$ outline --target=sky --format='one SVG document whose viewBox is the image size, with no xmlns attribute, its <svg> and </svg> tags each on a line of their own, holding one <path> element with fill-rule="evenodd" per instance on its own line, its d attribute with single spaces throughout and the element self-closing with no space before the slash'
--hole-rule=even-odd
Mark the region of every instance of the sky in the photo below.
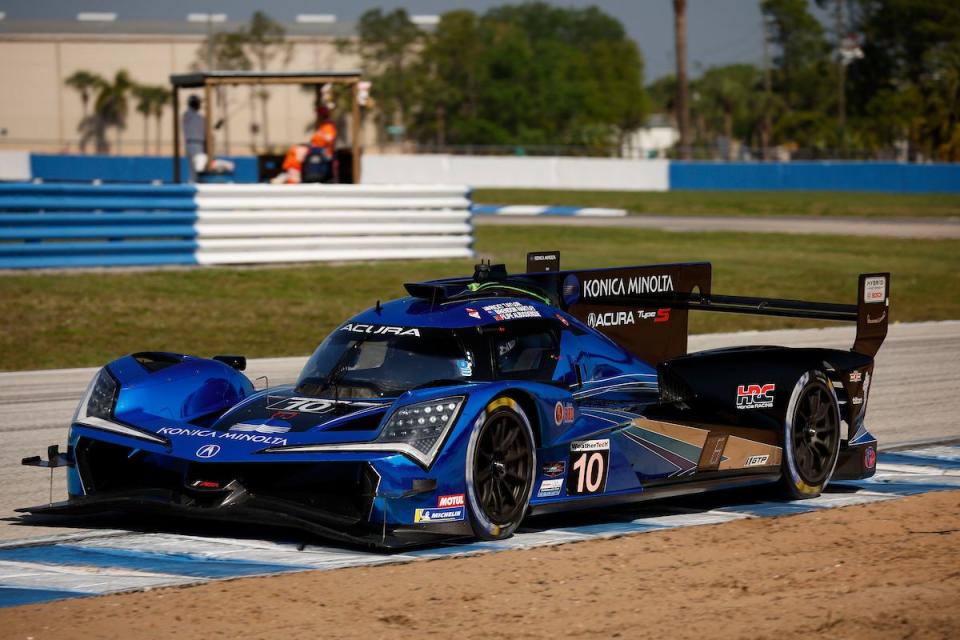
<svg viewBox="0 0 960 640">
<path fill-rule="evenodd" d="M 386 10 L 403 7 L 411 14 L 436 14 L 455 9 L 467 8 L 479 12 L 493 6 L 516 3 L 520 0 L 353 0 L 334 2 L 326 0 L 177 0 L 43 0 L 0 0 L 0 12 L 6 13 L 6 19 L 45 19 L 72 20 L 81 11 L 118 12 L 118 20 L 129 19 L 183 20 L 188 12 L 227 13 L 229 20 L 243 20 L 260 8 L 279 21 L 292 22 L 298 13 L 327 13 L 336 15 L 339 21 L 354 21 L 367 9 L 379 7 Z M 736 62 L 760 63 L 762 55 L 762 22 L 757 0 L 688 0 L 688 41 L 689 71 L 695 77 L 705 67 Z M 674 71 L 672 0 L 562 0 L 549 3 L 566 7 L 597 6 L 621 21 L 632 38 L 638 43 L 644 56 L 646 82 Z"/>
</svg>

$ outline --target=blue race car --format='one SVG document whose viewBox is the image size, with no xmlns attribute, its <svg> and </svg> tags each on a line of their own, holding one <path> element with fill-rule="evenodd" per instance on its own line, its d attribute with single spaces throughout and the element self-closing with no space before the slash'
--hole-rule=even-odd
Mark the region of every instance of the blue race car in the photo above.
<svg viewBox="0 0 960 640">
<path fill-rule="evenodd" d="M 365 310 L 332 331 L 311 356 L 295 384 L 255 390 L 241 356 L 202 358 L 171 353 L 139 352 L 110 362 L 95 375 L 73 418 L 66 452 L 51 446 L 46 458 L 27 458 L 24 465 L 67 467 L 69 500 L 23 510 L 36 514 L 143 513 L 287 526 L 331 539 L 391 548 L 463 535 L 495 540 L 510 536 L 528 514 L 563 511 L 763 483 L 778 483 L 788 499 L 817 496 L 832 478 L 865 478 L 875 473 L 876 441 L 863 424 L 874 357 L 886 334 L 890 274 L 862 274 L 856 305 L 712 295 L 710 264 L 698 263 L 560 271 L 558 252 L 530 253 L 526 273 L 509 275 L 502 265 L 479 264 L 473 276 L 405 285 L 409 296 Z M 758 346 L 686 354 L 688 312 L 692 310 L 763 314 L 857 322 L 857 337 L 852 351 Z"/>
</svg>

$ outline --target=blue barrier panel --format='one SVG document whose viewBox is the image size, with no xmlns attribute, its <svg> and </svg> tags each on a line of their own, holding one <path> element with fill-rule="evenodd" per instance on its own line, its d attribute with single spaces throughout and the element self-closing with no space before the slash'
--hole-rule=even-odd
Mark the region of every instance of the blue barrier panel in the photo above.
<svg viewBox="0 0 960 640">
<path fill-rule="evenodd" d="M 64 267 L 196 264 L 197 243 L 195 189 L 191 186 L 111 185 L 62 185 L 20 183 L 0 185 L 0 268 L 60 268 Z"/>
<path fill-rule="evenodd" d="M 192 211 L 196 209 L 195 201 L 191 198 L 118 198 L 48 197 L 40 196 L 18 197 L 0 197 L 0 207 L 6 211 L 128 211 L 171 210 Z"/>
<path fill-rule="evenodd" d="M 9 183 L 0 183 L 0 198 L 19 196 L 83 197 L 90 196 L 141 198 L 161 197 L 166 198 L 182 198 L 189 199 L 194 197 L 197 191 L 196 186 L 190 184 L 174 185 L 130 184 L 121 185 L 113 184 L 89 184 L 13 182 Z"/>
<path fill-rule="evenodd" d="M 73 243 L 67 242 L 45 243 L 0 243 L 0 268 L 35 268 L 101 266 L 181 265 L 196 264 L 195 253 L 198 244 L 192 240 L 174 240 L 170 241 L 131 242 L 85 242 Z"/>
<path fill-rule="evenodd" d="M 0 228 L 27 227 L 27 228 L 55 226 L 67 226 L 92 227 L 110 225 L 169 225 L 184 224 L 191 225 L 198 219 L 194 213 L 177 212 L 161 213 L 143 213 L 139 212 L 119 213 L 4 213 L 0 212 Z"/>
<path fill-rule="evenodd" d="M 190 250 L 179 253 L 127 253 L 89 255 L 77 254 L 66 256 L 60 255 L 10 258 L 0 257 L 0 269 L 30 269 L 96 267 L 183 265 L 193 265 L 197 264 L 194 251 Z"/>
<path fill-rule="evenodd" d="M 0 227 L 0 240 L 44 240 L 114 238 L 151 238 L 172 237 L 193 238 L 198 234 L 193 224 L 160 224 L 158 225 L 93 225 L 89 226 L 73 225 L 31 227 L 22 226 Z"/>
<path fill-rule="evenodd" d="M 746 162 L 693 162 L 671 161 L 669 168 L 670 190 L 801 190 L 885 192 L 892 193 L 960 193 L 960 164 L 912 164 L 889 162 L 856 162 L 822 161 L 779 163 Z"/>
<path fill-rule="evenodd" d="M 31 154 L 31 176 L 53 182 L 90 182 L 96 180 L 107 182 L 148 183 L 157 180 L 167 183 L 173 182 L 173 163 L 171 157 L 74 155 Z M 253 183 L 258 181 L 256 158 L 248 156 L 236 156 L 228 158 L 235 163 L 235 170 L 229 181 L 240 183 Z M 189 176 L 189 168 L 186 159 L 181 159 L 181 175 L 184 180 Z"/>
</svg>

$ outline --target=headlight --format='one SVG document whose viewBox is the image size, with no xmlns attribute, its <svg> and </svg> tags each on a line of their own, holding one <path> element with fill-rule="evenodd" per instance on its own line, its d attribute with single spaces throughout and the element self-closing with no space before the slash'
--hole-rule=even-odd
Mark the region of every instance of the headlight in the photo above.
<svg viewBox="0 0 960 640">
<path fill-rule="evenodd" d="M 454 421 L 465 398 L 461 395 L 403 406 L 396 409 L 389 418 L 376 442 L 403 444 L 408 445 L 414 451 L 405 451 L 426 465 L 431 463 Z"/>
<path fill-rule="evenodd" d="M 119 384 L 113 377 L 106 368 L 102 368 L 93 379 L 87 389 L 74 415 L 72 422 L 94 428 L 148 441 L 159 444 L 170 445 L 168 440 L 155 434 L 122 423 L 116 420 L 113 415 L 119 392 Z"/>
<path fill-rule="evenodd" d="M 466 396 L 454 396 L 397 407 L 390 415 L 380 435 L 372 442 L 326 444 L 307 444 L 272 447 L 265 449 L 262 453 L 304 453 L 378 451 L 402 453 L 425 467 L 432 464 L 466 400 Z"/>
<path fill-rule="evenodd" d="M 98 373 L 91 382 L 74 416 L 73 422 L 78 422 L 90 417 L 99 418 L 106 420 L 111 419 L 117 396 L 118 384 L 104 367 Z"/>
</svg>

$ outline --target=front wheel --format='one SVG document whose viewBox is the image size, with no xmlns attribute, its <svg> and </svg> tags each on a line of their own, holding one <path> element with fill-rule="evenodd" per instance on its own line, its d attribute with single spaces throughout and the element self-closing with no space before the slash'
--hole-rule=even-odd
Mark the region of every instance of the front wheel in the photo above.
<svg viewBox="0 0 960 640">
<path fill-rule="evenodd" d="M 472 528 L 476 536 L 482 539 L 493 540 L 506 538 L 513 534 L 526 513 L 532 491 L 536 465 L 536 451 L 532 428 L 526 415 L 518 403 L 506 396 L 492 401 L 478 419 L 468 447 L 467 458 L 467 486 Z"/>
<path fill-rule="evenodd" d="M 786 496 L 793 499 L 811 498 L 820 495 L 832 476 L 838 457 L 840 445 L 840 417 L 838 401 L 829 378 L 822 371 L 810 371 L 799 379 L 792 394 L 785 421 L 781 487 Z"/>
</svg>

